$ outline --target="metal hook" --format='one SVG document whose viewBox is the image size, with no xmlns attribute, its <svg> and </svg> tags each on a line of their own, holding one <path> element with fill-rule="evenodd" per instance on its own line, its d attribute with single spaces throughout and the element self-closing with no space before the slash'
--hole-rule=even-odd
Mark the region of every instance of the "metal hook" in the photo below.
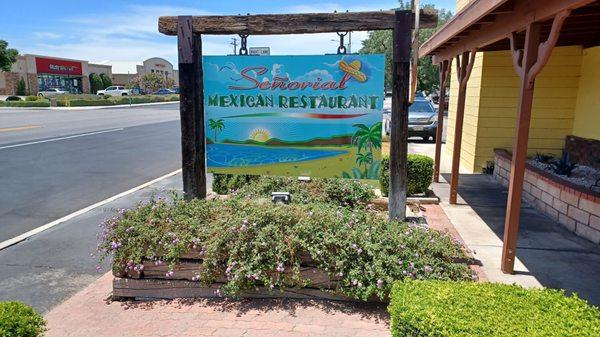
<svg viewBox="0 0 600 337">
<path fill-rule="evenodd" d="M 246 34 L 239 34 L 241 41 L 239 51 L 239 55 L 244 55 L 244 56 L 248 55 L 247 44 L 247 37 L 250 35 Z"/>
<path fill-rule="evenodd" d="M 340 39 L 340 45 L 339 45 L 337 50 L 337 54 L 347 54 L 347 51 L 344 42 L 344 37 L 349 33 L 347 32 L 342 33 L 340 32 L 336 32 Z"/>
</svg>

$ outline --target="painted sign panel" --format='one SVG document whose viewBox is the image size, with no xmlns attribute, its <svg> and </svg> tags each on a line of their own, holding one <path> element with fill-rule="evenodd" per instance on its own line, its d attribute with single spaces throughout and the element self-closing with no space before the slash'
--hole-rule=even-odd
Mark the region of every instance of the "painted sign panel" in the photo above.
<svg viewBox="0 0 600 337">
<path fill-rule="evenodd" d="M 355 179 L 378 179 L 381 161 L 381 131 L 384 85 L 384 55 L 320 55 L 316 56 L 269 56 L 259 57 L 237 56 L 207 56 L 203 58 L 204 76 L 207 164 L 209 172 L 220 173 L 354 178 Z"/>
<path fill-rule="evenodd" d="M 82 66 L 80 62 L 64 60 L 53 59 L 40 57 L 35 58 L 36 65 L 36 69 L 38 74 L 50 74 L 73 75 L 82 75 Z"/>
</svg>

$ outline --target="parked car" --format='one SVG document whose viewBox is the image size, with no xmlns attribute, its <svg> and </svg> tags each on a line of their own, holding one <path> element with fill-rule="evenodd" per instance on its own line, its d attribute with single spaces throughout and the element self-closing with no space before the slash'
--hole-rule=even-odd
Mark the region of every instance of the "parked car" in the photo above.
<svg viewBox="0 0 600 337">
<path fill-rule="evenodd" d="M 67 94 L 69 92 L 55 88 L 48 88 L 50 89 L 43 90 L 38 92 L 38 96 L 43 97 L 50 97 L 63 94 Z"/>
<path fill-rule="evenodd" d="M 437 119 L 437 112 L 429 100 L 421 98 L 415 100 L 409 108 L 409 114 L 408 137 L 421 137 L 425 140 L 429 140 L 430 137 L 435 143 L 437 132 L 437 128 L 438 124 Z M 386 113 L 384 110 L 384 115 L 383 123 L 385 132 L 388 136 L 390 134 L 391 120 L 391 113 Z"/>
<path fill-rule="evenodd" d="M 179 87 L 175 87 L 171 89 L 173 92 L 173 93 L 178 94 L 180 93 L 180 91 Z"/>
<path fill-rule="evenodd" d="M 122 86 L 110 86 L 103 90 L 98 90 L 97 95 L 101 96 L 105 95 L 118 96 L 124 96 L 131 95 L 131 90 L 126 88 Z"/>
<path fill-rule="evenodd" d="M 174 90 L 166 89 L 162 88 L 164 89 L 160 89 L 152 93 L 154 95 L 166 95 L 175 94 Z"/>
</svg>

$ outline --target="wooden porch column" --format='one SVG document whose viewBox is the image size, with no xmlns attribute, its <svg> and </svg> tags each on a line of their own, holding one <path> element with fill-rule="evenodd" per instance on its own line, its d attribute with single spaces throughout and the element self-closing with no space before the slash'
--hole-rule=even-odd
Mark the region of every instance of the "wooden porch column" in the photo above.
<svg viewBox="0 0 600 337">
<path fill-rule="evenodd" d="M 504 273 L 513 273 L 519 227 L 519 222 L 525 165 L 528 146 L 528 140 L 535 81 L 536 77 L 547 62 L 559 36 L 562 24 L 571 11 L 566 10 L 556 15 L 547 41 L 540 44 L 540 23 L 529 23 L 526 28 L 525 44 L 523 50 L 518 50 L 516 44 L 516 33 L 514 32 L 510 35 L 510 39 L 513 63 L 517 73 L 521 77 L 520 98 L 516 119 L 515 136 L 513 149 L 505 223 L 503 242 L 502 262 L 501 268 Z"/>
<path fill-rule="evenodd" d="M 456 60 L 457 78 L 459 86 L 454 136 L 453 154 L 451 174 L 449 204 L 456 204 L 457 198 L 459 174 L 460 154 L 461 150 L 462 134 L 466 95 L 467 83 L 471 73 L 474 62 L 476 51 L 472 49 L 472 51 L 463 52 L 462 57 L 459 55 L 456 56 Z"/>
<path fill-rule="evenodd" d="M 408 121 L 410 60 L 412 25 L 413 16 L 411 11 L 395 11 L 395 24 L 393 32 L 393 73 L 392 102 L 390 158 L 390 180 L 389 203 L 389 220 L 398 220 L 403 221 L 406 217 L 407 156 L 408 152 Z"/>
<path fill-rule="evenodd" d="M 434 166 L 434 173 L 433 182 L 439 182 L 440 167 L 441 149 L 441 145 L 444 125 L 443 114 L 446 108 L 445 102 L 446 94 L 446 88 L 449 77 L 451 66 L 452 59 L 442 61 L 439 66 L 440 80 L 440 89 L 438 111 L 438 123 L 436 135 L 435 157 Z"/>
<path fill-rule="evenodd" d="M 181 137 L 183 192 L 186 200 L 206 197 L 205 147 L 204 104 L 201 41 L 201 36 L 193 33 L 192 16 L 179 16 L 178 21 L 178 57 L 179 69 L 180 103 Z"/>
</svg>

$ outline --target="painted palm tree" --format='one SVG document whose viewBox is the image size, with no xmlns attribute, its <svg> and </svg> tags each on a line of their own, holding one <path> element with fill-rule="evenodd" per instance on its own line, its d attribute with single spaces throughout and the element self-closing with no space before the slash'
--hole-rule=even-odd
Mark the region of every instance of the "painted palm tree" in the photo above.
<svg viewBox="0 0 600 337">
<path fill-rule="evenodd" d="M 372 153 L 374 148 L 381 148 L 381 133 L 382 123 L 378 122 L 369 127 L 363 124 L 354 124 L 353 126 L 359 128 L 354 134 L 352 138 L 352 143 L 358 147 L 358 153 L 364 148 L 368 148 L 370 153 Z"/>
<path fill-rule="evenodd" d="M 364 174 L 365 179 L 368 175 L 368 167 L 373 161 L 373 154 L 370 152 L 366 152 L 364 153 L 358 153 L 356 157 L 356 163 L 357 163 L 359 167 L 364 165 L 365 169 Z"/>
<path fill-rule="evenodd" d="M 217 143 L 217 134 L 218 132 L 223 130 L 224 126 L 224 122 L 222 119 L 218 119 L 216 120 L 211 118 L 208 122 L 209 122 L 209 126 L 214 132 L 214 143 Z"/>
</svg>

